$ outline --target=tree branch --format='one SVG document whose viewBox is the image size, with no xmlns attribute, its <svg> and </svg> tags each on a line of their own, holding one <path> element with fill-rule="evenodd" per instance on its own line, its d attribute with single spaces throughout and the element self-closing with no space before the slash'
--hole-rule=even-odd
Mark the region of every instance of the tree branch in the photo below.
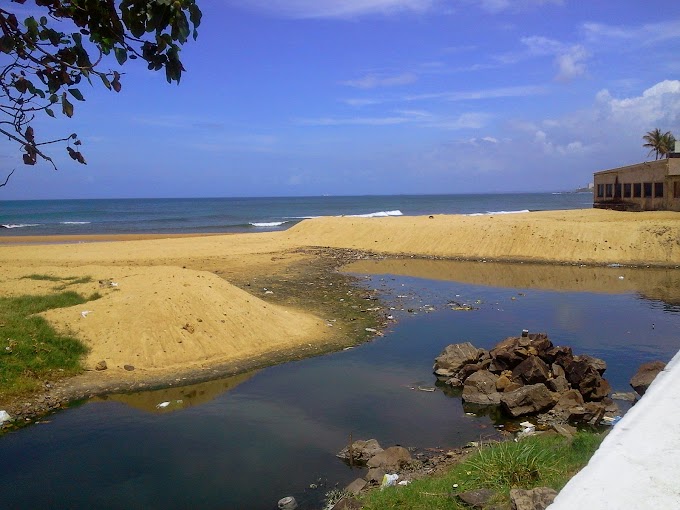
<svg viewBox="0 0 680 510">
<path fill-rule="evenodd" d="M 13 169 L 6 178 L 4 182 L 5 183 L 0 184 L 0 187 L 2 187 L 6 186 L 10 178 L 15 171 L 17 169 Z"/>
</svg>

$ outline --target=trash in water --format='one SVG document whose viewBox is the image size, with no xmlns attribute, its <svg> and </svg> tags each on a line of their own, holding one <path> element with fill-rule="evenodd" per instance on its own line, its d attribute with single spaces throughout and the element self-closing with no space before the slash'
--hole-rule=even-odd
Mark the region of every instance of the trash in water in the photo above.
<svg viewBox="0 0 680 510">
<path fill-rule="evenodd" d="M 164 408 L 170 405 L 170 402 L 168 401 L 164 401 L 166 402 L 162 402 L 156 405 L 156 408 Z"/>
<path fill-rule="evenodd" d="M 281 510 L 295 510 L 297 507 L 297 503 L 294 497 L 290 496 L 289 497 L 285 497 L 278 501 L 278 508 Z"/>
<path fill-rule="evenodd" d="M 1 425 L 6 422 L 8 422 L 12 420 L 11 416 L 4 410 L 0 410 L 0 425 Z"/>
<path fill-rule="evenodd" d="M 381 485 L 381 490 L 385 488 L 386 487 L 394 486 L 398 480 L 399 476 L 398 474 L 385 474 L 383 477 Z"/>
<path fill-rule="evenodd" d="M 606 416 L 603 418 L 601 423 L 604 425 L 608 425 L 613 427 L 614 425 L 620 421 L 622 417 L 618 415 L 614 417 L 610 417 Z"/>
<path fill-rule="evenodd" d="M 435 392 L 436 390 L 436 388 L 432 387 L 427 387 L 419 386 L 416 388 L 420 391 L 427 392 Z"/>
<path fill-rule="evenodd" d="M 530 422 L 527 421 L 519 423 L 522 429 L 517 435 L 516 440 L 522 439 L 529 436 L 534 435 L 536 431 L 535 425 Z"/>
</svg>

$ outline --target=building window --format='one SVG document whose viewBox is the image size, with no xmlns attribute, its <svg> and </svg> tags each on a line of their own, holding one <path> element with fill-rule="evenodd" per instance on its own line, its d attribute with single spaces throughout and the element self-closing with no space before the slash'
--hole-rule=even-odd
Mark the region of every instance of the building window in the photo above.
<svg viewBox="0 0 680 510">
<path fill-rule="evenodd" d="M 633 186 L 633 197 L 636 198 L 641 198 L 642 194 L 642 187 L 641 183 L 634 183 Z"/>
<path fill-rule="evenodd" d="M 648 182 L 649 183 L 643 183 L 644 197 L 645 198 L 651 198 L 652 196 L 652 183 Z"/>
<path fill-rule="evenodd" d="M 680 181 L 676 181 L 675 183 L 674 181 L 674 198 L 680 198 Z"/>
<path fill-rule="evenodd" d="M 599 198 L 603 198 L 604 196 L 604 184 L 598 184 L 597 187 L 597 197 Z M 679 182 L 677 183 L 676 184 L 676 190 L 679 194 L 680 192 L 680 182 Z"/>
<path fill-rule="evenodd" d="M 613 184 L 606 184 L 606 197 L 612 197 L 613 195 Z"/>
<path fill-rule="evenodd" d="M 662 198 L 664 194 L 664 183 L 662 182 L 656 182 L 658 183 L 654 183 L 654 197 L 657 198 Z"/>
<path fill-rule="evenodd" d="M 623 197 L 626 198 L 631 198 L 632 193 L 631 195 L 632 185 L 629 183 L 625 183 L 627 184 L 623 184 Z"/>
<path fill-rule="evenodd" d="M 615 183 L 614 188 L 614 197 L 616 198 L 620 198 L 621 196 L 621 192 L 622 188 L 620 183 Z"/>
</svg>

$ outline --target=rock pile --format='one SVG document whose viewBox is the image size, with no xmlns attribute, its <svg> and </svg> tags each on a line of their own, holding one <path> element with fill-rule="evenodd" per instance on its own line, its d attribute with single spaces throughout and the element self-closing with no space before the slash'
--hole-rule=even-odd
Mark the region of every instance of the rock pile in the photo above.
<svg viewBox="0 0 680 510">
<path fill-rule="evenodd" d="M 468 342 L 450 345 L 436 358 L 433 369 L 436 376 L 450 385 L 463 388 L 462 397 L 464 404 L 499 405 L 506 414 L 514 418 L 526 415 L 542 413 L 541 419 L 551 423 L 578 422 L 598 423 L 603 417 L 616 415 L 619 409 L 608 396 L 611 390 L 609 383 L 602 377 L 607 365 L 603 360 L 586 355 L 574 355 L 570 347 L 554 346 L 545 333 L 530 334 L 524 330 L 521 336 L 506 338 L 489 351 L 477 348 Z"/>
</svg>

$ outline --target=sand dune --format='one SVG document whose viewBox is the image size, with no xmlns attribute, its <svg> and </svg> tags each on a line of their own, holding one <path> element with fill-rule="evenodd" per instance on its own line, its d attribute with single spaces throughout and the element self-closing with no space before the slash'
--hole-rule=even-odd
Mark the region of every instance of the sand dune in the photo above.
<svg viewBox="0 0 680 510">
<path fill-rule="evenodd" d="M 680 264 L 680 213 L 664 212 L 628 213 L 600 210 L 576 210 L 481 216 L 390 217 L 386 218 L 320 218 L 306 221 L 291 228 L 290 234 L 295 242 L 302 245 L 313 244 L 332 247 L 366 250 L 395 254 L 409 254 L 455 258 L 596 264 L 675 265 Z"/>
</svg>

